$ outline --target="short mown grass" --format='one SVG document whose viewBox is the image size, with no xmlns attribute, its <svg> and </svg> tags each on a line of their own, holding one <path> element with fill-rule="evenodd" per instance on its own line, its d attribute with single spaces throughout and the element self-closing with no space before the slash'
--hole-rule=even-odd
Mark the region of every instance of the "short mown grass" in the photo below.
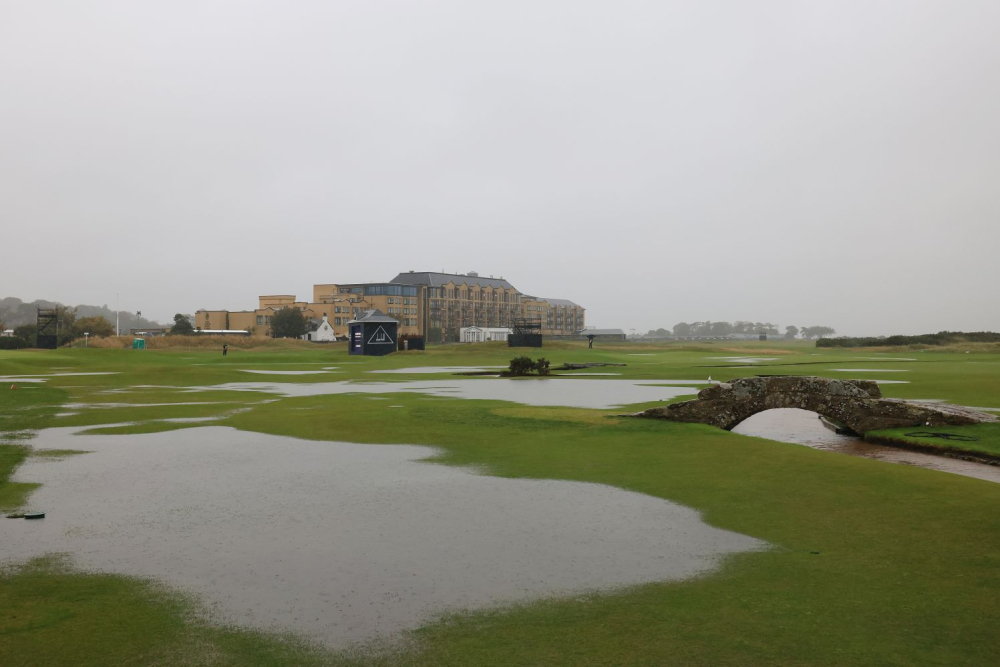
<svg viewBox="0 0 1000 667">
<path fill-rule="evenodd" d="M 292 636 L 270 634 L 212 625 L 197 602 L 150 581 L 106 574 L 84 574 L 73 571 L 60 557 L 47 557 L 0 572 L 0 659 L 4 665 L 23 667 L 47 667 L 51 665 L 107 666 L 112 665 L 322 665 L 330 663 L 330 655 Z"/>
<path fill-rule="evenodd" d="M 865 439 L 888 444 L 897 444 L 929 449 L 938 449 L 958 453 L 980 454 L 1000 461 L 1000 423 L 984 423 L 970 426 L 943 426 L 888 429 L 870 432 Z M 947 439 L 948 435 L 955 436 L 955 439 Z M 934 437 L 939 435 L 945 437 Z"/>
</svg>

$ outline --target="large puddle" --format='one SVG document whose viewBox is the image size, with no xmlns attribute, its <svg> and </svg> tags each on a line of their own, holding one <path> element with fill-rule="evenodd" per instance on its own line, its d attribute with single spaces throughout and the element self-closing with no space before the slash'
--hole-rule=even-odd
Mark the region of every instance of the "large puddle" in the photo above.
<svg viewBox="0 0 1000 667">
<path fill-rule="evenodd" d="M 879 460 L 892 463 L 916 466 L 1000 483 L 1000 467 L 916 452 L 888 446 L 869 443 L 857 438 L 838 434 L 824 426 L 815 413 L 789 408 L 768 410 L 753 416 L 732 429 L 734 433 L 805 445 L 818 449 Z"/>
<path fill-rule="evenodd" d="M 439 367 L 429 366 L 423 367 L 413 367 L 393 369 L 372 370 L 366 372 L 377 374 L 424 374 L 447 373 L 476 372 L 483 372 L 487 370 L 500 369 L 507 369 L 509 366 L 441 366 Z"/>
<path fill-rule="evenodd" d="M 334 371 L 337 367 L 331 367 L 320 370 L 273 370 L 251 369 L 239 369 L 241 372 L 254 374 L 271 375 L 286 375 L 290 376 L 295 375 L 323 375 Z"/>
<path fill-rule="evenodd" d="M 418 626 L 443 612 L 480 609 L 505 603 L 691 577 L 712 570 L 726 554 L 766 548 L 760 540 L 707 526 L 693 510 L 649 496 L 591 483 L 497 478 L 419 461 L 436 453 L 430 447 L 307 441 L 213 426 L 164 433 L 105 436 L 74 436 L 72 429 L 44 429 L 31 444 L 37 449 L 83 449 L 92 452 L 55 461 L 34 456 L 18 470 L 15 479 L 44 483 L 31 499 L 31 507 L 48 513 L 44 521 L 0 520 L 0 541 L 6 561 L 18 561 L 50 552 L 68 552 L 82 569 L 156 578 L 202 597 L 220 621 L 293 631 L 333 646 L 371 639 Z"/>
<path fill-rule="evenodd" d="M 437 380 L 394 382 L 332 382 L 298 383 L 242 382 L 192 388 L 187 391 L 258 391 L 292 397 L 355 393 L 373 393 L 378 394 L 404 392 L 419 393 L 442 397 L 509 401 L 528 405 L 609 409 L 631 404 L 668 400 L 680 396 L 696 394 L 699 386 L 709 384 L 702 380 L 579 380 L 565 378 Z M 664 386 L 673 384 L 693 386 Z"/>
</svg>

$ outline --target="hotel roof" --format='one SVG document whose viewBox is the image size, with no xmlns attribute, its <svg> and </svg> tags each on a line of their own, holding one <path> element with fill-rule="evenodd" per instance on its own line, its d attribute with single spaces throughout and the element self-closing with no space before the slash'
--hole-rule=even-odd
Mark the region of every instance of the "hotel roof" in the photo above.
<svg viewBox="0 0 1000 667">
<path fill-rule="evenodd" d="M 556 306 L 580 307 L 577 303 L 564 299 L 549 298 L 543 297 L 538 298 L 543 301 L 547 302 L 551 305 Z"/>
<path fill-rule="evenodd" d="M 438 272 L 407 272 L 399 274 L 389 282 L 398 284 L 417 285 L 424 285 L 434 287 L 438 287 L 449 283 L 473 285 L 481 287 L 487 286 L 496 288 L 517 289 L 504 279 L 463 274 L 450 274 Z"/>
</svg>

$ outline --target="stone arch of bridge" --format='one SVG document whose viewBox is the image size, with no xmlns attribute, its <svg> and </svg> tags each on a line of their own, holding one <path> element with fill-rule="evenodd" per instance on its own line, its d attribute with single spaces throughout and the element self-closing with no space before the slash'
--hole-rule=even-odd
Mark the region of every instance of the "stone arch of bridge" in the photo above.
<svg viewBox="0 0 1000 667">
<path fill-rule="evenodd" d="M 882 429 L 923 425 L 931 426 L 968 424 L 998 421 L 996 416 L 958 406 L 918 404 L 895 399 L 883 399 L 876 382 L 866 380 L 848 380 L 803 376 L 755 376 L 735 379 L 729 382 L 715 384 L 699 392 L 697 399 L 648 409 L 634 416 L 710 425 L 729 430 L 751 416 L 770 409 L 783 408 L 798 408 L 816 413 L 859 434 Z"/>
<path fill-rule="evenodd" d="M 839 400 L 836 396 L 809 394 L 772 394 L 761 400 L 734 401 L 723 422 L 717 425 L 726 430 L 731 430 L 744 421 L 758 414 L 776 409 L 799 409 L 819 415 L 839 426 L 843 426 L 853 431 L 857 425 L 852 425 L 849 414 L 851 405 L 847 400 Z"/>
</svg>

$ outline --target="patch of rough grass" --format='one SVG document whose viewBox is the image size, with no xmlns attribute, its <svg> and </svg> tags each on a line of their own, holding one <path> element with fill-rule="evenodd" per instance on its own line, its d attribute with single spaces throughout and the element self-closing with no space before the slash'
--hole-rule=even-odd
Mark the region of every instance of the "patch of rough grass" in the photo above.
<svg viewBox="0 0 1000 667">
<path fill-rule="evenodd" d="M 317 344 L 297 339 L 280 339 L 226 336 L 165 336 L 146 338 L 146 350 L 201 350 L 216 349 L 221 351 L 223 343 L 228 345 L 230 350 L 291 350 L 314 349 Z M 130 349 L 132 345 L 132 337 L 119 336 L 93 339 L 85 346 L 82 341 L 75 341 L 71 347 L 79 348 L 110 349 Z"/>
<path fill-rule="evenodd" d="M 9 481 L 10 477 L 18 466 L 27 458 L 30 448 L 24 445 L 14 444 L 8 440 L 0 443 L 0 512 L 11 512 L 21 507 L 27 499 L 31 492 L 39 486 L 38 484 L 18 483 Z"/>
<path fill-rule="evenodd" d="M 101 427 L 91 428 L 81 431 L 79 435 L 117 435 L 157 433 L 204 426 L 216 425 L 218 422 L 177 422 L 155 421 L 144 421 L 125 424 L 118 424 Z"/>
<path fill-rule="evenodd" d="M 0 512 L 14 512 L 20 509 L 26 504 L 31 493 L 42 485 L 35 483 L 11 482 L 7 481 L 0 484 Z"/>
<path fill-rule="evenodd" d="M 92 453 L 88 450 L 62 449 L 53 449 L 49 450 L 32 450 L 29 455 L 34 458 L 45 458 L 60 459 L 82 454 Z"/>
<path fill-rule="evenodd" d="M 571 408 L 539 407 L 521 406 L 517 407 L 502 407 L 494 408 L 490 411 L 497 416 L 514 419 L 554 421 L 565 422 L 599 424 L 604 423 L 607 413 L 595 410 Z"/>
<path fill-rule="evenodd" d="M 0 391 L 0 414 L 6 418 L 0 423 L 3 430 L 0 434 L 0 512 L 11 513 L 23 508 L 30 494 L 41 485 L 27 482 L 11 482 L 10 477 L 31 452 L 29 444 L 35 430 L 47 424 L 65 398 L 63 391 L 49 387 L 40 387 L 34 391 Z"/>
<path fill-rule="evenodd" d="M 0 512 L 11 513 L 23 507 L 31 493 L 41 484 L 9 481 L 14 471 L 31 453 L 31 447 L 17 442 L 26 438 L 15 439 L 7 437 L 0 442 Z"/>
</svg>

